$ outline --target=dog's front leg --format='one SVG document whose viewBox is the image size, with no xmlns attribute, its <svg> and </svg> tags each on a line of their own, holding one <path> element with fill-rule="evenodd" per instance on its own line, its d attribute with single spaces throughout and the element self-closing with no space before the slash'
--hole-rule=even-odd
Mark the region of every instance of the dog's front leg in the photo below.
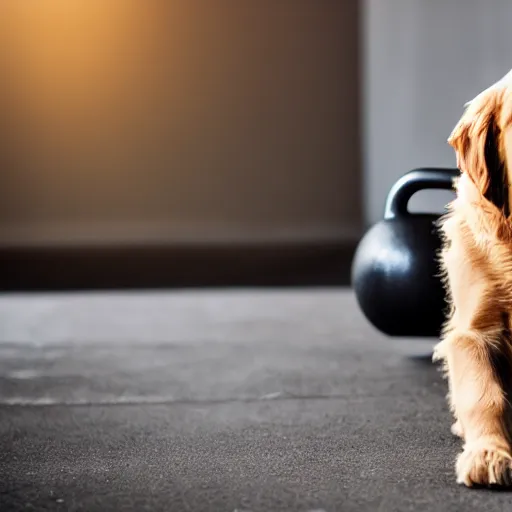
<svg viewBox="0 0 512 512">
<path fill-rule="evenodd" d="M 492 344 L 495 340 L 487 339 L 483 333 L 472 331 L 461 331 L 454 329 L 444 340 L 447 364 L 450 377 L 452 407 L 464 434 L 464 447 L 456 462 L 457 482 L 470 486 L 474 484 L 491 484 L 508 485 L 512 484 L 512 461 L 509 438 L 505 422 L 507 406 L 503 389 L 493 365 L 493 348 Z"/>
<path fill-rule="evenodd" d="M 477 484 L 512 485 L 512 462 L 509 430 L 505 421 L 509 414 L 509 406 L 504 388 L 502 370 L 509 368 L 509 342 L 503 338 L 503 314 L 497 306 L 494 293 L 484 273 L 478 269 L 478 259 L 469 237 L 464 236 L 463 227 L 452 224 L 452 235 L 449 246 L 443 254 L 443 261 L 447 274 L 447 279 L 454 308 L 444 338 L 436 347 L 435 358 L 444 360 L 449 380 L 449 400 L 457 421 L 457 425 L 464 438 L 464 447 L 456 462 L 457 482 L 470 486 Z"/>
</svg>

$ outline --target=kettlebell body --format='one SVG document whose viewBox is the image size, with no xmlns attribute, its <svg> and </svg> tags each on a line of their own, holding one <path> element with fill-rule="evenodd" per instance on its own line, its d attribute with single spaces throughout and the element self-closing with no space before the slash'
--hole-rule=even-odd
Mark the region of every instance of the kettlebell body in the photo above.
<svg viewBox="0 0 512 512">
<path fill-rule="evenodd" d="M 371 227 L 358 244 L 352 264 L 352 284 L 359 306 L 368 320 L 380 331 L 391 336 L 406 337 L 437 337 L 441 332 L 446 312 L 446 295 L 440 275 L 439 254 L 442 242 L 437 224 L 441 214 L 417 214 L 408 212 L 408 201 L 417 191 L 428 189 L 453 189 L 453 181 L 459 174 L 458 169 L 441 169 L 423 168 L 410 171 L 397 181 L 388 194 L 384 219 Z"/>
</svg>

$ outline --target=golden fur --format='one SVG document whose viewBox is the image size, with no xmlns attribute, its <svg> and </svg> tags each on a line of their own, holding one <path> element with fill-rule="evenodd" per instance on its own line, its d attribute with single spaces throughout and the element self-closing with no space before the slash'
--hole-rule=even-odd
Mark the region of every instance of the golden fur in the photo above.
<svg viewBox="0 0 512 512">
<path fill-rule="evenodd" d="M 442 218 L 440 226 L 443 237 L 443 248 L 440 257 L 450 310 L 441 340 L 435 348 L 434 359 L 442 361 L 448 380 L 449 389 L 448 398 L 455 420 L 451 431 L 463 439 L 464 446 L 456 461 L 457 482 L 470 486 L 494 484 L 512 486 L 512 407 L 510 401 L 512 389 L 512 219 L 510 212 L 512 205 L 512 128 L 512 72 L 470 102 L 448 140 L 455 151 L 461 175 L 455 182 L 456 198 L 449 206 L 448 214 Z"/>
</svg>

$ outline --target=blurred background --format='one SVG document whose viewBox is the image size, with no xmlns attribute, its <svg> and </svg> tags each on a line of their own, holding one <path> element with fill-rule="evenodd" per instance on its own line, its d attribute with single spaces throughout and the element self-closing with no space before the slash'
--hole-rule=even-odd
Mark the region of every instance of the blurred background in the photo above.
<svg viewBox="0 0 512 512">
<path fill-rule="evenodd" d="M 348 285 L 351 258 L 355 245 L 367 227 L 381 218 L 387 193 L 396 179 L 412 168 L 430 166 L 453 167 L 456 159 L 446 141 L 466 102 L 509 70 L 509 23 L 512 6 L 507 0 L 217 0 L 205 3 L 195 0 L 52 0 L 21 2 L 8 0 L 0 3 L 0 288 L 4 290 L 137 287 L 263 285 Z M 451 197 L 438 191 L 421 193 L 412 200 L 412 210 L 439 211 Z"/>
</svg>

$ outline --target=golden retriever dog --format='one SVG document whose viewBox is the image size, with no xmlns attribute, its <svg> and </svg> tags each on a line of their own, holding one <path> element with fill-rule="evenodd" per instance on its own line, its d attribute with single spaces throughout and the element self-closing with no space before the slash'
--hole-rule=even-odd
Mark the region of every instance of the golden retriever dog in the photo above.
<svg viewBox="0 0 512 512">
<path fill-rule="evenodd" d="M 455 419 L 452 432 L 463 439 L 463 448 L 456 461 L 456 481 L 467 486 L 484 485 L 512 486 L 512 275 L 512 71 L 468 103 L 462 116 L 448 139 L 455 152 L 461 174 L 454 184 L 456 194 L 440 224 L 443 241 L 440 261 L 448 298 L 449 312 L 442 336 L 434 351 L 434 360 L 441 361 L 448 381 L 448 400 Z"/>
</svg>

